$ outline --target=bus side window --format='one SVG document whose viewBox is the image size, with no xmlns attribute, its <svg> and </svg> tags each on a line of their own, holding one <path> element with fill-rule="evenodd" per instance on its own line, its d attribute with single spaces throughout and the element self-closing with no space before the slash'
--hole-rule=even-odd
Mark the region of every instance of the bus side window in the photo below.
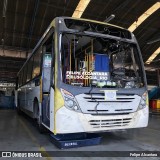
<svg viewBox="0 0 160 160">
<path fill-rule="evenodd" d="M 33 61 L 33 57 L 29 59 L 27 69 L 27 82 L 31 80 L 32 79 L 32 75 Z"/>
<path fill-rule="evenodd" d="M 41 47 L 40 50 L 39 48 L 34 56 L 33 69 L 32 74 L 32 78 L 34 78 L 40 75 L 41 59 L 42 52 Z"/>
</svg>

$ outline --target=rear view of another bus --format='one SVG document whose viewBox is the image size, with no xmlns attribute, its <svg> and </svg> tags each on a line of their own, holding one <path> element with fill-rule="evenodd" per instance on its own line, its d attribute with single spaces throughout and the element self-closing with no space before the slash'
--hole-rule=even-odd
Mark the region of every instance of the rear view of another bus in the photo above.
<svg viewBox="0 0 160 160">
<path fill-rule="evenodd" d="M 56 116 L 56 129 L 57 133 L 95 132 L 99 132 L 108 130 L 133 128 L 146 127 L 148 123 L 148 100 L 147 87 L 145 73 L 142 59 L 139 47 L 135 38 L 134 35 L 127 30 L 119 27 L 99 22 L 82 19 L 60 18 L 56 20 L 58 28 L 58 57 L 61 60 L 58 62 L 58 78 L 56 87 L 60 89 L 64 101 L 64 105 L 60 107 L 55 114 Z"/>
</svg>

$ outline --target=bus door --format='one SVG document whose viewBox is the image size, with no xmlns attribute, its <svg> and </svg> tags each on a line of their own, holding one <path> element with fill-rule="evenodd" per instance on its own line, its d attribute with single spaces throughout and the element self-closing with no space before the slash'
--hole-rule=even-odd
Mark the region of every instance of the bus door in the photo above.
<svg viewBox="0 0 160 160">
<path fill-rule="evenodd" d="M 45 53 L 43 58 L 42 76 L 42 122 L 49 127 L 50 127 L 50 94 L 51 82 L 50 78 L 51 80 L 51 53 Z"/>
</svg>

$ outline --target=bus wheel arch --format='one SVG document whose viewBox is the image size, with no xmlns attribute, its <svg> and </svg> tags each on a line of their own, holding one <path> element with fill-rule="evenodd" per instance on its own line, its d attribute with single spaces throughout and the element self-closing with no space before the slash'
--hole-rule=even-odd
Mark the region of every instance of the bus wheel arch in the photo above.
<svg viewBox="0 0 160 160">
<path fill-rule="evenodd" d="M 33 118 L 37 119 L 39 115 L 39 106 L 37 97 L 35 97 L 33 103 Z"/>
<path fill-rule="evenodd" d="M 42 119 L 40 110 L 38 98 L 36 97 L 34 98 L 33 111 L 33 117 L 36 121 L 38 128 L 39 132 L 42 133 L 46 132 L 46 130 L 42 124 Z"/>
</svg>

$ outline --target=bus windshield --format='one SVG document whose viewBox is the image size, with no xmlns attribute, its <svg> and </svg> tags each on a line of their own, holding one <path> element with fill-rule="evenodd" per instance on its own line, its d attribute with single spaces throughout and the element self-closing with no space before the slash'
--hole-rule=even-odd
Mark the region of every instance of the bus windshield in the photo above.
<svg viewBox="0 0 160 160">
<path fill-rule="evenodd" d="M 115 39 L 101 37 L 67 33 L 63 33 L 62 37 L 61 48 L 61 61 L 62 79 L 63 83 L 75 86 L 88 87 L 93 86 L 91 87 L 104 88 L 139 88 L 144 86 L 143 75 L 140 58 L 136 44 L 130 43 L 126 41 L 122 41 Z"/>
</svg>

